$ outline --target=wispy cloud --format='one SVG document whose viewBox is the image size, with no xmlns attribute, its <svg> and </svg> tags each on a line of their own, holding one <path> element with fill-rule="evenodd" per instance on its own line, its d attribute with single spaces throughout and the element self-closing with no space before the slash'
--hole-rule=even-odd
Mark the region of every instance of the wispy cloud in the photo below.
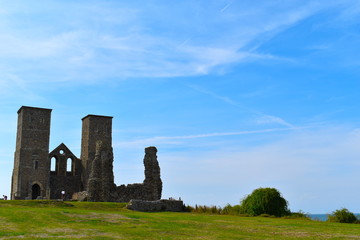
<svg viewBox="0 0 360 240">
<path fill-rule="evenodd" d="M 41 97 L 34 92 L 33 92 L 31 87 L 31 83 L 28 83 L 26 80 L 19 76 L 11 73 L 6 73 L 5 71 L 1 73 L 0 74 L 0 99 L 5 99 L 9 97 L 15 97 L 18 99 L 16 100 L 21 100 L 25 99 L 29 101 L 31 100 L 40 99 Z"/>
<path fill-rule="evenodd" d="M 174 154 L 170 153 L 163 153 L 160 159 L 164 173 L 164 178 L 168 179 L 169 189 L 178 184 L 176 179 L 181 179 L 182 183 L 188 190 L 178 191 L 184 199 L 192 199 L 191 204 L 213 204 L 217 201 L 225 205 L 229 200 L 234 205 L 244 196 L 259 187 L 275 187 L 279 189 L 290 203 L 291 210 L 301 210 L 312 212 L 329 212 L 343 204 L 346 206 L 353 205 L 353 191 L 348 191 L 347 188 L 356 188 L 356 181 L 350 179 L 360 180 L 356 170 L 360 166 L 357 160 L 360 156 L 358 145 L 360 141 L 360 135 L 358 129 L 351 129 L 338 127 L 325 126 L 321 128 L 298 132 L 290 132 L 284 135 L 282 139 L 246 148 L 239 146 L 237 142 L 233 142 L 232 149 L 226 146 L 204 152 L 198 151 Z M 223 200 L 215 194 L 208 200 L 194 194 L 201 189 L 208 188 L 215 189 L 219 188 L 219 191 L 232 192 L 235 187 L 240 189 L 229 199 Z M 331 198 L 333 192 L 344 194 L 349 197 L 337 198 Z M 339 162 L 339 158 L 344 160 Z"/>
<path fill-rule="evenodd" d="M 211 91 L 199 86 L 195 85 L 186 85 L 189 87 L 201 93 L 208 95 L 225 103 L 233 105 L 238 107 L 248 112 L 256 115 L 257 116 L 256 120 L 255 120 L 257 124 L 278 124 L 287 127 L 292 128 L 296 128 L 296 127 L 285 120 L 277 116 L 269 115 L 271 114 L 266 114 L 262 112 L 245 106 L 237 102 L 226 96 L 223 96 Z"/>
<path fill-rule="evenodd" d="M 51 23 L 61 26 L 62 31 L 55 33 L 51 30 L 50 22 L 40 22 L 36 19 L 45 11 L 51 10 L 56 12 L 57 6 L 41 6 L 35 11 L 27 4 L 11 6 L 7 13 L 0 17 L 3 23 L 0 28 L 3 33 L 0 39 L 0 58 L 7 58 L 26 63 L 30 68 L 20 64 L 18 68 L 12 70 L 12 74 L 25 76 L 32 69 L 39 72 L 51 70 L 53 77 L 47 81 L 71 80 L 77 82 L 84 71 L 90 74 L 83 74 L 83 82 L 88 82 L 89 78 L 100 79 L 111 76 L 120 78 L 143 77 L 168 77 L 202 75 L 210 73 L 220 66 L 250 59 L 260 58 L 274 60 L 281 58 L 273 55 L 257 53 L 255 48 L 250 52 L 243 48 L 253 41 L 257 41 L 270 32 L 276 33 L 316 12 L 320 8 L 315 4 L 306 4 L 302 7 L 288 5 L 280 11 L 254 11 L 249 15 L 243 16 L 242 12 L 250 9 L 243 9 L 232 1 L 227 3 L 220 9 L 221 14 L 231 10 L 232 18 L 222 17 L 221 15 L 208 17 L 205 15 L 213 12 L 203 12 L 205 23 L 200 22 L 195 15 L 188 16 L 188 21 L 193 21 L 194 31 L 188 29 L 181 31 L 181 24 L 176 33 L 170 28 L 166 30 L 167 34 L 149 29 L 142 11 L 130 5 L 123 7 L 114 2 L 101 6 L 97 3 L 91 7 L 85 5 L 65 3 L 58 9 L 60 17 L 56 18 L 45 15 L 55 21 Z M 162 22 L 182 14 L 174 9 L 169 5 L 163 5 L 164 10 L 172 12 L 174 16 L 163 15 L 151 20 Z M 15 11 L 20 6 L 28 15 L 26 29 L 19 28 L 17 24 L 21 19 L 22 11 Z M 80 22 L 63 10 L 68 8 L 73 12 L 81 13 L 83 17 Z M 6 68 L 10 65 L 4 61 L 0 61 L 0 68 Z M 178 36 L 189 36 L 179 45 Z M 28 81 L 44 81 L 42 80 L 29 78 Z M 200 7 L 195 4 L 191 7 L 195 10 Z M 242 23 L 245 18 L 247 23 L 252 22 L 252 25 Z M 254 21 L 256 19 L 264 19 L 264 22 Z M 29 59 L 37 64 L 29 64 Z M 209 9 L 217 7 L 210 5 Z M 218 26 L 228 26 L 223 28 Z"/>
<path fill-rule="evenodd" d="M 186 85 L 189 87 L 199 92 L 203 93 L 212 97 L 219 100 L 232 105 L 237 105 L 237 102 L 233 101 L 231 98 L 224 96 L 219 95 L 213 92 L 196 85 Z"/>
<path fill-rule="evenodd" d="M 211 138 L 229 136 L 247 135 L 254 134 L 258 134 L 276 132 L 289 131 L 305 129 L 307 127 L 290 127 L 288 128 L 276 128 L 256 130 L 252 130 L 233 132 L 220 132 L 201 134 L 192 135 L 176 136 L 157 136 L 149 138 L 141 139 L 137 139 L 132 141 L 120 142 L 115 143 L 114 146 L 119 147 L 136 147 L 141 146 L 162 144 L 171 145 L 175 144 L 176 145 L 183 144 L 182 140 L 188 140 L 204 138 Z"/>
<path fill-rule="evenodd" d="M 261 115 L 257 120 L 257 121 L 259 124 L 263 124 L 274 123 L 289 127 L 290 128 L 295 128 L 295 126 L 289 123 L 283 119 L 279 117 L 274 116 L 270 115 L 262 114 Z"/>
<path fill-rule="evenodd" d="M 231 2 L 230 2 L 223 7 L 220 11 L 220 12 L 224 12 L 225 11 L 230 7 L 233 2 L 232 0 Z"/>
</svg>

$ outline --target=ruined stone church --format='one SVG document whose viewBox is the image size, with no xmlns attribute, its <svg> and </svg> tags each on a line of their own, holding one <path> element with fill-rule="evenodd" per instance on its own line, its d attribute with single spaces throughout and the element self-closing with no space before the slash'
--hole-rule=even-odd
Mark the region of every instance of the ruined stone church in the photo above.
<svg viewBox="0 0 360 240">
<path fill-rule="evenodd" d="M 144 164 L 145 168 L 145 178 L 143 183 L 139 183 L 116 186 L 114 182 L 113 165 L 112 134 L 112 116 L 87 115 L 82 120 L 81 157 L 76 157 L 66 145 L 62 143 L 49 153 L 51 109 L 22 106 L 18 111 L 17 137 L 11 188 L 11 199 L 60 199 L 64 197 L 69 200 L 81 196 L 89 201 L 127 202 L 134 199 L 153 201 L 161 199 L 162 183 L 160 176 L 160 170 L 156 154 L 158 150 L 154 147 L 145 148 Z"/>
</svg>

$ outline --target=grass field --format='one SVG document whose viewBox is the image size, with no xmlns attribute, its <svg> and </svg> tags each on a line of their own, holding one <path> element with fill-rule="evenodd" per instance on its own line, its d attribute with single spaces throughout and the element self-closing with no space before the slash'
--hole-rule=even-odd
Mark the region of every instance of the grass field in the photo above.
<svg viewBox="0 0 360 240">
<path fill-rule="evenodd" d="M 0 239 L 49 239 L 53 238 L 62 239 L 360 239 L 360 224 L 344 224 L 313 221 L 304 219 L 290 219 L 259 217 L 244 217 L 224 215 L 215 215 L 192 213 L 172 213 L 168 212 L 152 213 L 147 213 L 131 211 L 124 208 L 125 204 L 117 203 L 60 202 L 52 201 L 0 201 Z"/>
</svg>

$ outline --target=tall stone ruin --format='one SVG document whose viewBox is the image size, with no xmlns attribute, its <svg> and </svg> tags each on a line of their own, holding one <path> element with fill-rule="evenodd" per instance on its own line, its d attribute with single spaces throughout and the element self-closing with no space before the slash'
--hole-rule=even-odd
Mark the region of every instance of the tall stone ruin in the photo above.
<svg viewBox="0 0 360 240">
<path fill-rule="evenodd" d="M 88 200 L 98 202 L 110 202 L 116 199 L 112 199 L 111 194 L 115 192 L 116 187 L 114 183 L 113 166 L 113 152 L 111 148 L 108 143 L 101 141 L 96 141 L 96 151 L 94 159 L 91 168 L 88 183 Z"/>
<path fill-rule="evenodd" d="M 122 202 L 128 202 L 132 199 L 138 199 L 150 201 L 158 200 L 161 198 L 162 188 L 162 182 L 160 176 L 160 170 L 156 155 L 157 151 L 156 147 L 149 147 L 145 149 L 144 165 L 145 167 L 145 179 L 142 183 L 138 183 L 125 185 L 121 185 L 116 188 L 116 194 L 115 198 L 120 200 Z"/>
<path fill-rule="evenodd" d="M 82 119 L 81 157 L 77 158 L 63 142 L 50 153 L 49 151 L 51 109 L 38 108 L 23 106 L 18 110 L 18 127 L 11 190 L 11 199 L 70 199 L 74 196 L 82 196 L 90 201 L 128 202 L 133 199 L 154 201 L 161 199 L 162 185 L 160 174 L 160 169 L 157 159 L 157 150 L 154 146 L 146 148 L 144 160 L 145 172 L 145 180 L 141 183 L 116 186 L 114 182 L 113 165 L 112 132 L 112 117 L 95 115 L 88 115 Z"/>
<path fill-rule="evenodd" d="M 147 199 L 144 199 L 150 201 L 157 200 L 161 198 L 162 186 L 162 182 L 160 176 L 160 168 L 157 159 L 157 154 L 156 156 L 157 151 L 156 147 L 149 147 L 145 149 L 144 165 L 145 167 L 145 179 L 143 183 L 144 185 L 144 191 L 146 194 Z"/>
<path fill-rule="evenodd" d="M 42 196 L 46 198 L 50 197 L 49 175 L 50 169 L 50 163 L 48 160 L 50 131 L 51 109 L 37 108 L 21 107 L 18 111 L 18 119 L 16 143 L 16 147 L 14 159 L 14 167 L 12 176 L 11 195 L 12 199 L 36 198 L 38 196 Z"/>
</svg>

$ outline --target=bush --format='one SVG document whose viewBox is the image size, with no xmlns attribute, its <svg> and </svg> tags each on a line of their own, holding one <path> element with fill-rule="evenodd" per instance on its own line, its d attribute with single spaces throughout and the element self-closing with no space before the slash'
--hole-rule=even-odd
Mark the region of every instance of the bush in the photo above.
<svg viewBox="0 0 360 240">
<path fill-rule="evenodd" d="M 192 206 L 186 205 L 184 209 L 185 212 L 193 212 L 194 210 L 194 208 Z"/>
<path fill-rule="evenodd" d="M 199 213 L 217 214 L 221 214 L 222 210 L 222 208 L 221 207 L 213 206 L 199 205 L 195 205 L 195 207 L 194 207 L 187 205 L 186 207 L 185 205 L 184 211 L 188 212 Z"/>
<path fill-rule="evenodd" d="M 289 219 L 304 219 L 311 220 L 310 215 L 306 213 L 302 212 L 304 211 L 299 210 L 298 212 L 291 212 L 290 215 L 286 216 L 284 216 L 284 218 Z"/>
<path fill-rule="evenodd" d="M 241 209 L 240 205 L 236 205 L 232 206 L 229 204 L 228 204 L 222 209 L 221 214 L 226 215 L 237 215 L 241 214 Z"/>
<path fill-rule="evenodd" d="M 354 223 L 358 221 L 357 217 L 351 212 L 347 209 L 345 208 L 343 208 L 339 210 L 336 210 L 331 214 L 327 216 L 327 221 L 331 222 L 348 223 Z"/>
<path fill-rule="evenodd" d="M 288 208 L 288 202 L 283 198 L 278 190 L 274 188 L 259 188 L 255 190 L 241 201 L 241 213 L 248 214 L 253 216 L 257 216 L 263 214 L 273 215 L 278 217 L 285 216 L 290 214 L 290 210 Z"/>
</svg>

